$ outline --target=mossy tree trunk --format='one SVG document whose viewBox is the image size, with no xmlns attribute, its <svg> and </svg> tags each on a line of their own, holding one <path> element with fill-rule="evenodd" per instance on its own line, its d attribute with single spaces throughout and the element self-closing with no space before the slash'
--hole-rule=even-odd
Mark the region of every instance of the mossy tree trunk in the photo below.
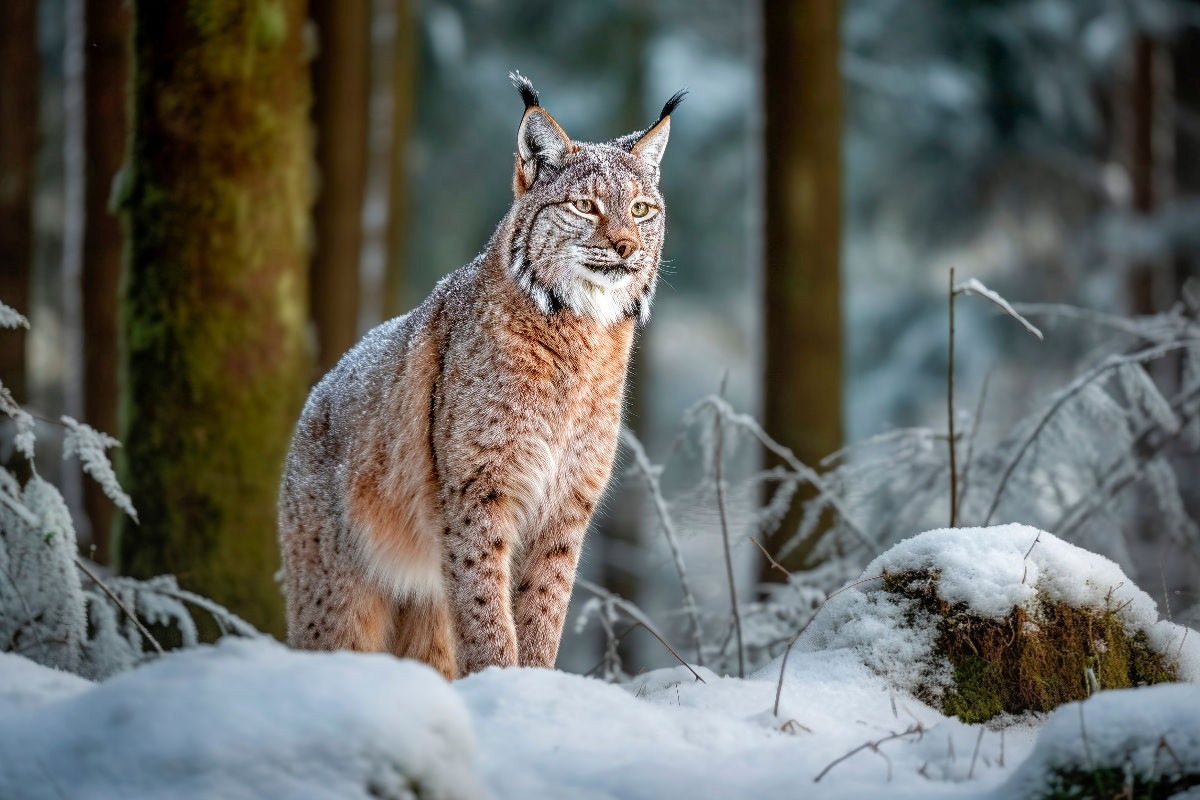
<svg viewBox="0 0 1200 800">
<path fill-rule="evenodd" d="M 36 30 L 37 0 L 1 0 L 0 5 L 0 301 L 28 316 L 31 260 L 33 244 L 32 194 L 37 142 L 37 95 L 39 74 Z M 10 389 L 18 402 L 26 401 L 25 332 L 21 329 L 0 331 L 0 382 Z"/>
<path fill-rule="evenodd" d="M 115 434 L 117 430 L 118 335 L 117 330 L 118 287 L 121 268 L 122 238 L 120 224 L 109 204 L 113 180 L 121 166 L 125 152 L 128 43 L 130 16 L 126 0 L 86 0 L 85 69 L 85 209 L 82 281 L 84 404 L 85 422 L 100 430 Z M 97 481 L 85 480 L 83 485 L 85 509 L 91 524 L 95 557 L 102 562 L 109 561 L 110 531 L 114 510 Z"/>
<path fill-rule="evenodd" d="M 311 266 L 312 312 L 317 332 L 316 375 L 327 373 L 356 341 L 359 285 L 358 275 L 362 233 L 362 212 L 367 163 L 367 130 L 370 50 L 370 4 L 368 0 L 313 0 L 311 7 L 318 38 L 318 54 L 312 65 L 317 166 L 319 171 L 319 188 L 314 215 L 316 241 Z"/>
<path fill-rule="evenodd" d="M 841 189 L 841 79 L 838 60 L 841 4 L 833 0 L 799 0 L 785 3 L 763 0 L 766 224 L 765 260 L 764 427 L 810 467 L 842 445 L 842 348 L 840 283 Z M 798 501 L 780 530 L 780 539 L 792 535 L 800 518 Z M 810 549 L 802 546 L 785 566 L 798 566 Z M 765 580 L 780 580 L 779 573 L 765 566 L 760 576 Z"/>
<path fill-rule="evenodd" d="M 142 518 L 139 525 L 124 520 L 116 542 L 122 570 L 137 577 L 174 572 L 185 587 L 208 595 L 263 629 L 277 634 L 283 630 L 281 595 L 272 578 L 278 566 L 275 508 L 280 469 L 310 374 L 305 342 L 311 177 L 310 90 L 302 31 L 306 18 L 305 0 L 193 0 L 185 6 L 156 0 L 134 0 L 131 137 L 121 201 L 128 245 L 123 284 L 122 327 L 123 340 L 122 435 L 125 445 L 124 481 Z"/>
</svg>

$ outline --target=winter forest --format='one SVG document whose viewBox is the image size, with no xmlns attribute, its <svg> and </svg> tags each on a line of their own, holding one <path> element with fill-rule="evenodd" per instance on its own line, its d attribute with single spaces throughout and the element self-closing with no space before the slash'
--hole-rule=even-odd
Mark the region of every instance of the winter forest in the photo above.
<svg viewBox="0 0 1200 800">
<path fill-rule="evenodd" d="M 559 798 L 1200 798 L 1200 5 L 1193 0 L 535 0 L 0 0 L 0 798 L 372 798 L 440 800 Z M 586 525 L 553 670 L 514 660 L 446 677 L 402 648 L 402 626 L 387 627 L 383 646 L 289 646 L 285 515 L 288 447 L 310 432 L 339 454 L 351 446 L 301 413 L 314 386 L 363 404 L 350 426 L 388 418 L 397 391 L 415 397 L 377 452 L 392 472 L 443 445 L 434 425 L 445 382 L 483 367 L 443 346 L 432 391 L 409 381 L 375 393 L 353 365 L 329 374 L 358 341 L 389 321 L 453 290 L 456 269 L 486 260 L 524 201 L 570 171 L 544 146 L 556 130 L 578 142 L 610 143 L 661 191 L 662 209 L 634 201 L 628 230 L 666 226 L 651 312 L 609 326 L 633 331 L 609 477 Z M 575 306 L 548 308 L 535 264 L 498 272 L 480 307 L 508 315 L 513 301 L 609 333 Z M 571 480 L 562 451 L 516 437 L 458 488 L 437 485 L 437 509 L 526 450 L 548 447 L 548 485 Z M 334 528 L 367 541 L 341 483 L 312 479 L 307 498 L 330 498 Z M 477 596 L 443 628 L 460 650 L 493 597 Z M 341 558 L 367 582 L 393 579 L 320 540 L 320 569 Z M 522 535 L 494 546 L 503 576 L 537 548 Z M 569 196 L 562 218 L 600 227 L 608 207 Z M 438 543 L 437 586 L 475 563 Z M 562 502 L 523 505 L 521 520 L 557 518 Z M 661 166 L 640 148 L 670 123 Z M 364 462 L 336 455 L 331 475 L 364 475 Z M 513 577 L 511 605 L 547 589 Z M 378 358 L 394 372 L 416 357 L 383 348 Z M 545 111 L 556 124 L 526 138 L 527 121 Z M 509 72 L 532 79 L 538 99 L 519 94 Z M 501 620 L 522 635 L 504 587 Z M 605 427 L 589 416 L 569 444 Z M 380 616 L 410 602 L 397 587 Z M 472 432 L 451 421 L 447 442 Z"/>
</svg>

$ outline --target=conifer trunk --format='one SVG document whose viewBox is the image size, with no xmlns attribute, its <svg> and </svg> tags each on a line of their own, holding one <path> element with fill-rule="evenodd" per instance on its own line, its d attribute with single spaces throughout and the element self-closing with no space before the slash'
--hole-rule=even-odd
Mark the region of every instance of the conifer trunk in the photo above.
<svg viewBox="0 0 1200 800">
<path fill-rule="evenodd" d="M 408 264 L 408 145 L 415 116 L 417 79 L 417 51 L 416 22 L 411 0 L 397 0 L 395 4 L 396 31 L 393 44 L 391 86 L 393 100 L 387 230 L 387 249 L 384 280 L 383 315 L 385 319 L 400 315 L 408 310 L 407 293 L 409 273 Z"/>
<path fill-rule="evenodd" d="M 312 0 L 312 17 L 318 33 L 318 53 L 312 65 L 313 101 L 319 186 L 314 214 L 316 242 L 311 265 L 312 312 L 317 331 L 316 371 L 319 376 L 330 370 L 357 339 L 358 277 L 362 232 L 362 211 L 367 159 L 367 126 L 370 48 L 368 0 Z"/>
<path fill-rule="evenodd" d="M 840 291 L 841 151 L 840 3 L 827 0 L 799 0 L 785 3 L 763 0 L 766 224 L 765 260 L 764 427 L 809 467 L 842 446 L 842 344 Z M 791 536 L 799 519 L 798 501 L 780 531 L 781 536 Z M 778 580 L 778 575 L 764 567 L 762 578 Z M 807 555 L 802 547 L 796 558 Z"/>
<path fill-rule="evenodd" d="M 280 593 L 272 578 L 278 566 L 275 505 L 282 463 L 307 385 L 310 363 L 305 345 L 311 173 L 310 94 L 302 31 L 306 18 L 305 0 L 193 0 L 185 8 L 158 0 L 134 0 L 131 138 L 122 204 L 128 244 L 122 302 L 124 480 L 142 519 L 139 525 L 124 521 L 117 544 L 124 572 L 139 577 L 174 572 L 183 586 L 211 597 L 266 631 L 280 634 L 284 627 Z"/>
<path fill-rule="evenodd" d="M 84 79 L 85 91 L 85 210 L 82 279 L 83 344 L 83 382 L 85 422 L 100 430 L 115 435 L 117 428 L 118 335 L 117 330 L 118 289 L 121 267 L 122 237 L 119 220 L 109 207 L 112 184 L 125 156 L 127 57 L 130 17 L 126 0 L 86 0 L 85 15 Z M 83 483 L 85 508 L 92 527 L 92 543 L 96 560 L 108 563 L 113 507 L 97 481 L 87 480 Z"/>
<path fill-rule="evenodd" d="M 32 194 L 37 142 L 37 113 L 38 67 L 36 27 L 37 0 L 0 0 L 0 301 L 28 316 L 33 237 Z M 19 403 L 26 401 L 25 330 L 0 330 L 0 382 L 10 390 Z"/>
</svg>

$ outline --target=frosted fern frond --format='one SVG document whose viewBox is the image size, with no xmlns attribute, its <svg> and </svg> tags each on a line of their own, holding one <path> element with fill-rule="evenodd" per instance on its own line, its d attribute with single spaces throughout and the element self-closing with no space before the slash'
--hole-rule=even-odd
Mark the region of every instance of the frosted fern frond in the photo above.
<svg viewBox="0 0 1200 800">
<path fill-rule="evenodd" d="M 29 413 L 20 408 L 8 388 L 0 383 L 0 409 L 13 420 L 16 428 L 14 439 L 14 446 L 16 450 L 27 458 L 32 460 L 34 456 L 35 435 L 34 430 L 34 419 Z"/>
<path fill-rule="evenodd" d="M 0 328 L 12 329 L 21 328 L 29 329 L 30 325 L 26 317 L 11 307 L 0 301 Z"/>
<path fill-rule="evenodd" d="M 84 471 L 95 479 L 106 495 L 120 509 L 137 522 L 138 518 L 130 497 L 119 485 L 114 470 L 106 452 L 109 448 L 120 447 L 120 442 L 114 438 L 64 414 L 61 419 L 67 429 L 63 444 L 63 458 L 78 455 Z"/>
</svg>

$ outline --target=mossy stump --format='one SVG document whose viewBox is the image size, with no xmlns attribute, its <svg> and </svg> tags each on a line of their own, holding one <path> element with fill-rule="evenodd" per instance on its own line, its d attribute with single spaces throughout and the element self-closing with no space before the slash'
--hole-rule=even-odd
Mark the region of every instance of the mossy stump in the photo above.
<svg viewBox="0 0 1200 800">
<path fill-rule="evenodd" d="M 913 570 L 883 575 L 883 590 L 910 602 L 912 625 L 919 610 L 938 618 L 934 656 L 948 660 L 952 673 L 952 686 L 939 692 L 932 687 L 917 691 L 918 697 L 967 723 L 984 723 L 1002 714 L 1020 715 L 1029 712 L 1047 712 L 1065 703 L 1084 699 L 1099 689 L 1125 688 L 1177 681 L 1177 664 L 1151 648 L 1146 631 L 1128 632 L 1119 617 L 1120 607 L 1111 603 L 1097 610 L 1075 608 L 1039 593 L 1030 608 L 1015 606 L 1006 618 L 997 620 L 980 616 L 961 603 L 951 605 L 938 595 L 936 572 Z"/>
</svg>

